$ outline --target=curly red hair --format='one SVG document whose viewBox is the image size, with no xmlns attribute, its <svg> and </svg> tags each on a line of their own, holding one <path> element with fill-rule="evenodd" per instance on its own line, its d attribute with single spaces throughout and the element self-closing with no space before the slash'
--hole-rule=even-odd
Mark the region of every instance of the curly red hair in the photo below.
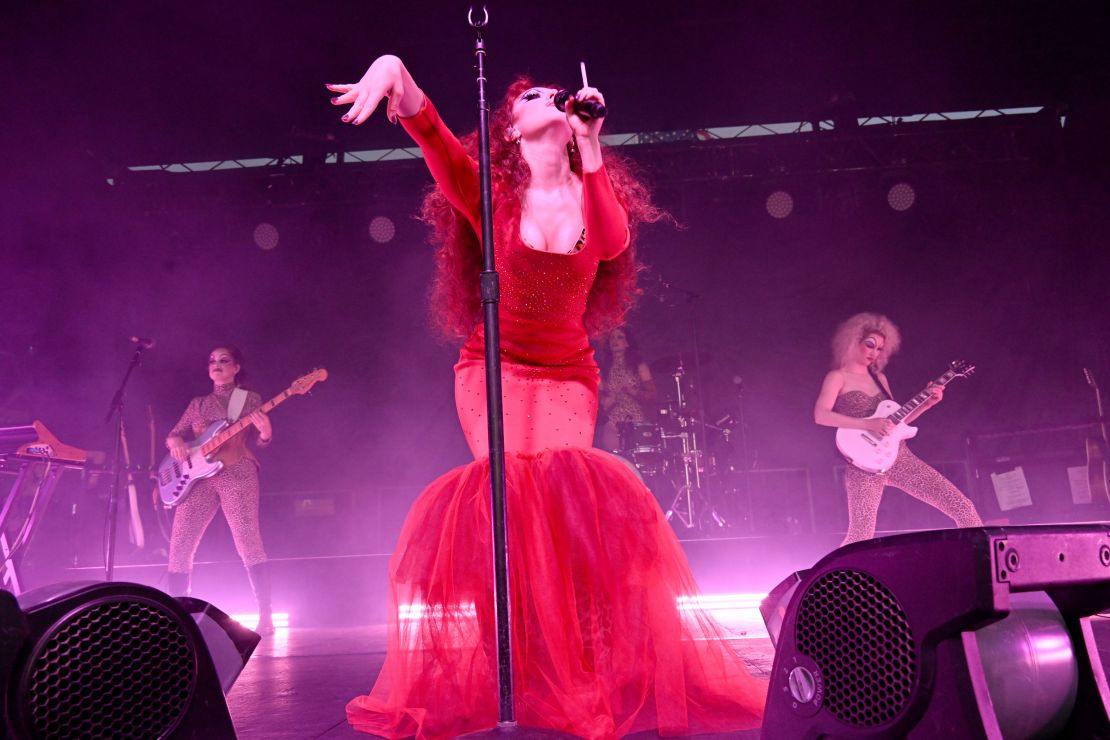
<svg viewBox="0 0 1110 740">
<path fill-rule="evenodd" d="M 451 206 L 438 188 L 433 188 L 424 198 L 421 218 L 433 228 L 433 240 L 437 245 L 435 274 L 429 297 L 435 323 L 446 336 L 466 338 L 482 318 L 478 283 L 482 260 L 479 238 L 464 215 Z M 636 176 L 628 159 L 606 152 L 606 168 L 620 203 L 627 210 L 633 242 L 619 257 L 601 263 L 588 299 L 584 323 L 591 336 L 600 335 L 623 323 L 639 292 L 636 286 L 637 275 L 642 268 L 633 249 L 638 223 L 659 221 L 666 214 L 652 203 L 648 190 Z M 508 140 L 506 134 L 512 123 L 512 107 L 519 95 L 536 84 L 528 77 L 518 77 L 510 85 L 502 102 L 490 115 L 490 160 L 496 244 L 505 245 L 519 230 L 522 197 L 530 180 L 530 170 L 517 144 Z M 568 143 L 567 153 L 572 171 L 580 176 L 583 169 L 577 149 Z M 476 159 L 478 137 L 475 131 L 459 139 L 467 152 Z"/>
</svg>

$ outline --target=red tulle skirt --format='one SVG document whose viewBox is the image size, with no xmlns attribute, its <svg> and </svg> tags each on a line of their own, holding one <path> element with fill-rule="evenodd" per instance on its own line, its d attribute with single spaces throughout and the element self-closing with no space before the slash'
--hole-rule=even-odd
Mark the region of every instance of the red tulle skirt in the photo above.
<svg viewBox="0 0 1110 740">
<path fill-rule="evenodd" d="M 697 594 L 683 551 L 650 492 L 621 460 L 598 450 L 570 448 L 506 457 L 515 712 L 520 725 L 548 728 L 588 738 L 613 738 L 652 728 L 669 736 L 746 729 L 760 725 L 766 694 L 766 682 L 751 676 L 720 626 L 702 612 L 679 606 L 679 599 Z M 353 699 L 346 707 L 350 724 L 358 730 L 387 737 L 446 738 L 497 725 L 498 708 L 488 461 L 480 460 L 442 475 L 419 496 L 408 516 L 390 565 L 390 621 L 387 658 L 371 694 Z"/>
</svg>

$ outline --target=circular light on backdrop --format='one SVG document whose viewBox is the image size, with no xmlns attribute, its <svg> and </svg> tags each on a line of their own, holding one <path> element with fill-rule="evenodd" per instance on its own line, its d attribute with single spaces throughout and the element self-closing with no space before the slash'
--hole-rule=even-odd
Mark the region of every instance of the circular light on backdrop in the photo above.
<svg viewBox="0 0 1110 740">
<path fill-rule="evenodd" d="M 916 198 L 916 194 L 915 190 L 911 184 L 904 182 L 897 182 L 890 186 L 887 195 L 887 200 L 888 204 L 893 210 L 901 212 L 908 210 L 913 206 Z"/>
<path fill-rule="evenodd" d="M 278 245 L 279 239 L 279 232 L 276 226 L 266 222 L 257 224 L 253 233 L 254 243 L 260 248 L 264 250 L 272 250 Z"/>
<path fill-rule="evenodd" d="M 393 222 L 390 218 L 383 216 L 379 216 L 372 219 L 369 225 L 368 229 L 370 237 L 377 243 L 386 243 L 392 240 L 395 235 L 395 226 Z"/>
<path fill-rule="evenodd" d="M 776 190 L 768 195 L 765 205 L 767 213 L 774 218 L 779 219 L 783 219 L 791 215 L 794 207 L 794 200 L 791 194 L 782 190 Z"/>
</svg>

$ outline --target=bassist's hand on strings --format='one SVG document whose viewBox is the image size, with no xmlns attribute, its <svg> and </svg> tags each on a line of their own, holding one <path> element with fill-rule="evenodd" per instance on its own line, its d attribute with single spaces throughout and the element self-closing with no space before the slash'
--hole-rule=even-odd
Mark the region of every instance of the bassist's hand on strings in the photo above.
<svg viewBox="0 0 1110 740">
<path fill-rule="evenodd" d="M 182 437 L 174 435 L 167 438 L 165 442 L 166 446 L 174 460 L 181 462 L 185 461 L 188 457 L 188 448 Z"/>
</svg>

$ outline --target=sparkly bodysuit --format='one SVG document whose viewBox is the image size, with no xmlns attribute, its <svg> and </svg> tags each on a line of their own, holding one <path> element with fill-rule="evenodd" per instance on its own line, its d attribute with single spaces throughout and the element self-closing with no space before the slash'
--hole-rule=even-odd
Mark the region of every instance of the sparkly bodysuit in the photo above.
<svg viewBox="0 0 1110 740">
<path fill-rule="evenodd" d="M 613 362 L 606 376 L 607 392 L 613 394 L 614 402 L 612 407 L 608 409 L 608 418 L 612 423 L 635 422 L 643 422 L 645 418 L 643 408 L 636 396 L 643 384 L 637 368 L 631 366 L 623 360 Z"/>
<path fill-rule="evenodd" d="M 957 527 L 976 527 L 983 525 L 971 501 L 953 484 L 936 470 L 912 453 L 904 441 L 900 445 L 896 461 L 885 474 L 868 473 L 851 465 L 847 466 L 845 474 L 849 515 L 848 531 L 842 545 L 861 540 L 869 539 L 874 536 L 878 511 L 884 487 L 888 485 L 895 486 L 939 510 L 953 520 Z M 857 389 L 838 395 L 833 407 L 834 412 L 857 418 L 866 418 L 874 414 L 883 396 L 880 392 L 871 396 Z"/>
<path fill-rule="evenodd" d="M 623 462 L 591 447 L 598 400 L 598 372 L 582 318 L 600 260 L 615 257 L 628 243 L 627 221 L 604 168 L 582 176 L 584 243 L 571 254 L 544 253 L 527 247 L 517 233 L 496 245 L 502 291 L 500 310 L 506 452 L 506 497 L 516 718 L 522 725 L 547 728 L 590 739 L 605 739 L 659 727 L 676 734 L 737 730 L 760 725 L 767 685 L 751 676 L 718 625 L 701 610 L 678 612 L 678 599 L 698 593 L 680 546 L 652 495 Z M 386 660 L 370 695 L 355 697 L 346 708 L 352 727 L 382 737 L 446 738 L 496 726 L 499 716 L 491 549 L 490 480 L 486 441 L 483 330 L 479 325 L 463 346 L 456 368 L 456 403 L 463 430 L 476 460 L 443 475 L 422 492 L 408 514 L 390 563 L 390 624 Z M 428 103 L 415 117 L 401 121 L 420 146 L 439 189 L 480 234 L 476 166 Z"/>
<path fill-rule="evenodd" d="M 226 444 L 218 455 L 226 466 L 213 477 L 198 482 L 186 498 L 175 510 L 170 542 L 168 570 L 173 573 L 189 573 L 192 569 L 194 556 L 200 541 L 218 508 L 222 508 L 239 555 L 246 566 L 250 567 L 266 561 L 259 525 L 259 507 L 260 491 L 257 460 L 245 444 L 249 432 L 245 432 Z M 170 433 L 185 439 L 198 436 L 212 423 L 227 418 L 227 410 L 234 384 L 230 383 L 216 387 L 210 395 L 194 398 Z M 261 397 L 253 391 L 248 394 L 240 416 L 245 417 L 261 405 Z"/>
</svg>

